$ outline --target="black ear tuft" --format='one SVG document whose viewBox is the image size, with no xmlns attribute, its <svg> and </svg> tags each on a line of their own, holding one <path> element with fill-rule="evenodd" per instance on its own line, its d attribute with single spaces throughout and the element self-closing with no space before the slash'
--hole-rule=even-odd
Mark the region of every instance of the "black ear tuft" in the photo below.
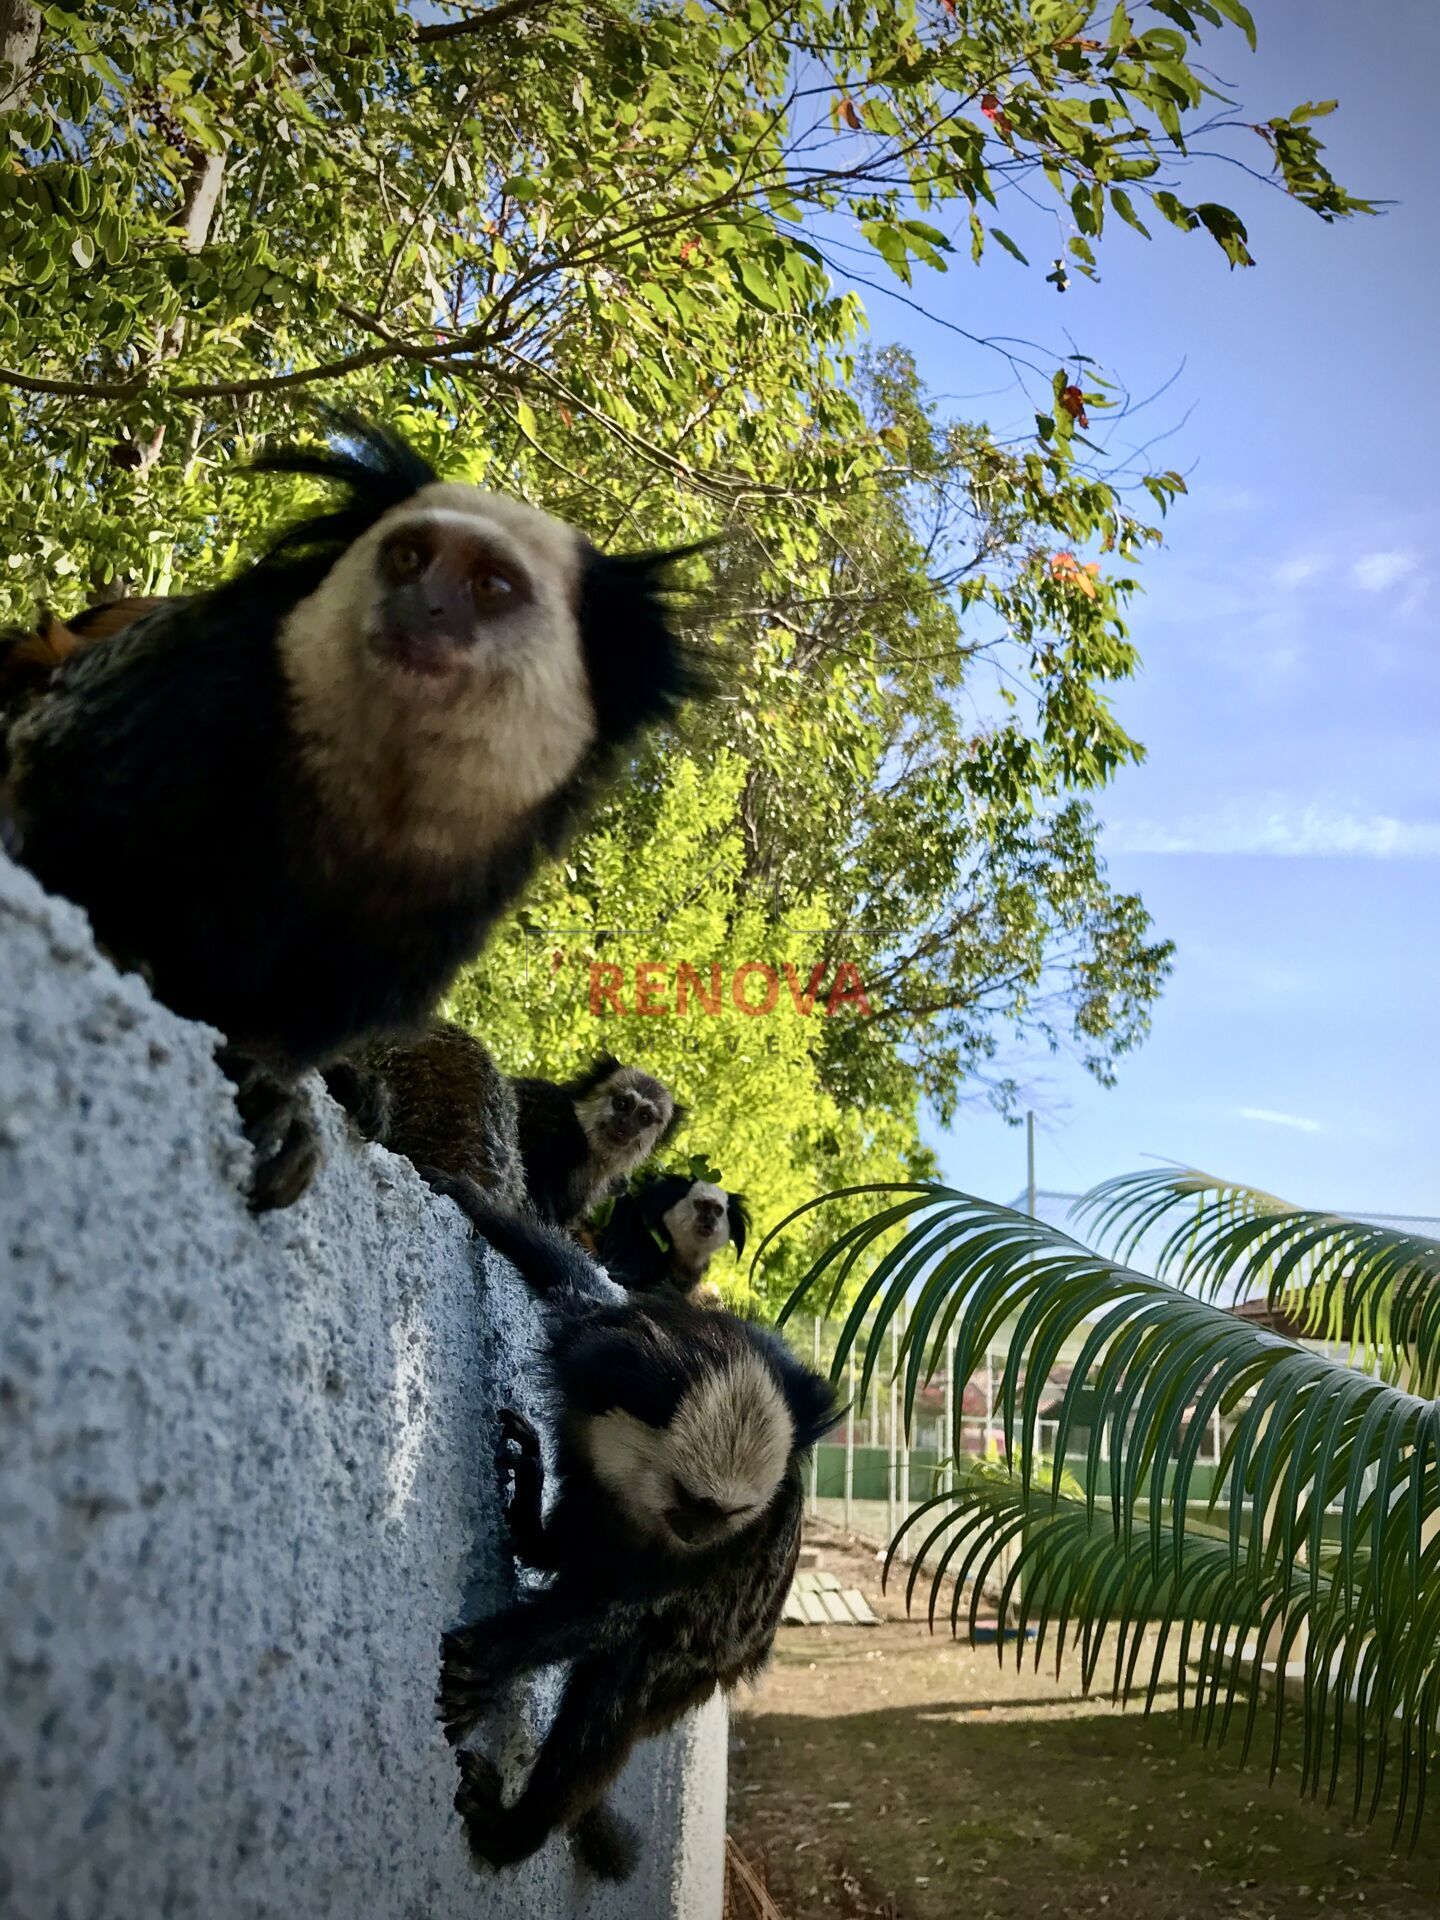
<svg viewBox="0 0 1440 1920">
<path fill-rule="evenodd" d="M 584 1098 L 620 1068 L 622 1064 L 614 1054 L 602 1052 L 583 1070 L 562 1085 L 563 1091 L 574 1099 Z"/>
<path fill-rule="evenodd" d="M 672 563 L 712 544 L 704 542 L 671 551 L 611 557 L 591 548 L 585 557 L 580 599 L 580 628 L 600 737 L 606 745 L 623 746 L 647 725 L 671 718 L 685 699 L 705 695 L 712 683 L 700 650 L 680 640 L 672 625 L 667 582 Z"/>
<path fill-rule="evenodd" d="M 795 1426 L 795 1446 L 797 1450 L 806 1450 L 815 1444 L 843 1418 L 844 1410 L 839 1403 L 836 1389 L 830 1381 L 790 1356 L 790 1364 L 785 1371 L 784 1387 L 786 1400 Z"/>
<path fill-rule="evenodd" d="M 686 1124 L 690 1117 L 689 1109 L 680 1101 L 673 1101 L 671 1116 L 660 1136 L 656 1144 L 657 1149 L 667 1144 L 682 1126 Z"/>
<path fill-rule="evenodd" d="M 731 1241 L 737 1258 L 742 1254 L 750 1225 L 747 1203 L 742 1195 L 730 1193 L 728 1197 L 727 1210 Z"/>
<path fill-rule="evenodd" d="M 649 1337 L 653 1332 L 642 1319 L 632 1317 L 628 1326 L 615 1314 L 582 1328 L 557 1346 L 558 1379 L 568 1406 L 595 1417 L 618 1408 L 656 1429 L 669 1425 L 684 1389 L 687 1377 L 664 1341 Z"/>
<path fill-rule="evenodd" d="M 689 1189 L 690 1183 L 681 1177 L 672 1175 L 660 1175 L 649 1181 L 638 1195 L 641 1216 L 647 1227 L 658 1228 L 664 1215 Z"/>
<path fill-rule="evenodd" d="M 268 549 L 265 560 L 275 563 L 345 548 L 385 514 L 437 480 L 436 471 L 402 437 L 387 428 L 344 410 L 318 409 L 331 434 L 332 444 L 319 448 L 281 448 L 263 453 L 250 464 L 254 471 L 300 474 L 327 481 L 343 490 L 344 503 L 333 511 L 308 517 L 286 530 Z"/>
</svg>

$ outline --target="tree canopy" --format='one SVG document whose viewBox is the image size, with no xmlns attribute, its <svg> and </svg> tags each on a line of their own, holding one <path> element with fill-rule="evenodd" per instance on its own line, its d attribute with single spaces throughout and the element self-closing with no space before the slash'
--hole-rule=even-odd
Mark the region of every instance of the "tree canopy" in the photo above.
<svg viewBox="0 0 1440 1920">
<path fill-rule="evenodd" d="M 1192 150 L 1232 155 L 1248 191 L 1278 188 L 1327 221 L 1362 208 L 1328 174 L 1313 124 L 1329 103 L 1262 120 L 1236 113 L 1208 76 L 1208 49 L 1254 43 L 1240 0 L 1093 7 L 1062 0 L 532 0 L 409 9 L 387 0 L 62 6 L 0 0 L 0 109 L 10 138 L 0 159 L 0 494 L 12 529 L 4 617 L 115 592 L 189 589 L 233 565 L 295 500 L 235 474 L 264 440 L 306 431 L 305 404 L 341 400 L 392 420 L 451 474 L 538 499 L 610 546 L 651 547 L 720 534 L 693 617 L 722 653 L 723 696 L 641 760 L 565 865 L 550 868 L 457 999 L 512 1068 L 561 1072 L 601 1043 L 674 1073 L 697 1112 L 688 1137 L 770 1216 L 827 1183 L 921 1171 L 916 1112 L 983 1090 L 1007 1104 L 1011 1042 L 1070 1046 L 1102 1080 L 1143 1033 L 1170 960 L 1140 901 L 1107 883 L 1089 797 L 1139 752 L 1107 697 L 1138 663 L 1126 622 L 1137 561 L 1183 482 L 1174 472 L 1108 479 L 1090 426 L 1114 396 L 1083 357 L 1044 367 L 1033 435 L 1021 444 L 941 413 L 903 354 L 867 346 L 859 286 L 1020 251 L 993 220 L 1003 188 L 1055 194 L 1073 231 L 1061 260 L 1033 264 L 1056 287 L 1093 270 L 1107 222 L 1169 221 L 1249 263 L 1244 222 L 1220 203 L 1183 197 Z M 747 976 L 773 1013 L 675 1011 L 680 963 Z M 620 966 L 628 996 L 591 1014 L 591 965 Z M 664 973 L 665 1017 L 633 1009 L 637 964 Z M 820 1011 L 796 1012 L 786 962 L 804 997 L 818 966 Z"/>
</svg>

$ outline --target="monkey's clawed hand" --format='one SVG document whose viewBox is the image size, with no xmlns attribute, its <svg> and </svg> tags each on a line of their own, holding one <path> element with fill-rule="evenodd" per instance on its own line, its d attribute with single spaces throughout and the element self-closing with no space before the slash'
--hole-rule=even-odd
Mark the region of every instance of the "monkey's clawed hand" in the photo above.
<svg viewBox="0 0 1440 1920">
<path fill-rule="evenodd" d="M 526 1856 L 533 1848 L 516 1845 L 509 1814 L 502 1803 L 502 1776 L 492 1761 L 467 1749 L 457 1755 L 461 1781 L 453 1803 L 463 1820 L 472 1855 L 477 1862 L 494 1868 L 508 1865 Z"/>
<path fill-rule="evenodd" d="M 304 1092 L 294 1084 L 281 1079 L 242 1049 L 227 1045 L 217 1049 L 216 1060 L 222 1071 L 236 1084 L 236 1105 L 255 1156 L 248 1201 L 253 1212 L 288 1207 L 306 1191 L 314 1176 L 320 1153 L 319 1136 Z"/>
<path fill-rule="evenodd" d="M 498 1416 L 495 1460 L 501 1507 L 509 1521 L 519 1508 L 528 1508 L 532 1502 L 538 1506 L 539 1482 L 543 1473 L 542 1455 L 539 1437 L 533 1425 L 521 1414 L 511 1408 L 502 1408 Z"/>
<path fill-rule="evenodd" d="M 436 1704 L 448 1740 L 453 1746 L 466 1737 L 493 1703 L 503 1681 L 486 1660 L 484 1635 L 473 1628 L 464 1628 L 456 1632 L 443 1634 L 441 1641 L 441 1672 Z"/>
</svg>

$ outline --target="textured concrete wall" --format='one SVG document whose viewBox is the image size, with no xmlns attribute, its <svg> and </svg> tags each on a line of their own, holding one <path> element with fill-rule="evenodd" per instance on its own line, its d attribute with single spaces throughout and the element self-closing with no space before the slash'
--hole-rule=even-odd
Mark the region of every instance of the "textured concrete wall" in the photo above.
<svg viewBox="0 0 1440 1920">
<path fill-rule="evenodd" d="M 0 857 L 0 1730 L 0 1911 L 10 1920 L 289 1920 L 467 1920 L 467 1916 L 711 1920 L 719 1914 L 724 1808 L 724 1717 L 717 1704 L 634 1757 L 618 1799 L 647 1836 L 640 1876 L 622 1889 L 595 1886 L 556 1840 L 522 1869 L 494 1876 L 472 1870 L 452 1803 L 456 1770 L 432 1711 L 440 1629 L 504 1601 L 514 1574 L 500 1543 L 491 1464 L 494 1407 L 531 1404 L 523 1376 L 537 1334 L 531 1304 L 513 1273 L 477 1257 L 456 1211 L 429 1194 L 404 1162 L 353 1142 L 327 1100 L 327 1163 L 313 1191 L 295 1208 L 254 1221 L 239 1198 L 249 1159 L 207 1029 L 179 1020 L 96 955 L 85 918 Z"/>
</svg>

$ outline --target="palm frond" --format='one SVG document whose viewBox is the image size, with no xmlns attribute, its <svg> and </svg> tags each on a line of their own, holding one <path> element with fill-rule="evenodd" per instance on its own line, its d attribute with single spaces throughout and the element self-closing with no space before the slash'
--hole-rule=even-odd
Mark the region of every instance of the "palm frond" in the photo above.
<svg viewBox="0 0 1440 1920">
<path fill-rule="evenodd" d="M 1299 1695 L 1305 1789 L 1335 1798 L 1345 1752 L 1350 1752 L 1355 1814 L 1378 1810 L 1385 1779 L 1398 1763 L 1397 1837 L 1408 1809 L 1419 1823 L 1426 1765 L 1440 1727 L 1440 1538 L 1425 1550 L 1427 1596 L 1418 1613 L 1398 1598 L 1391 1570 L 1366 1558 L 1358 1569 L 1365 1602 L 1328 1572 L 1283 1563 L 1251 1567 L 1237 1578 L 1225 1532 L 1191 1524 L 1167 1536 L 1158 1565 L 1145 1545 L 1128 1544 L 1084 1500 L 1042 1491 L 1001 1466 L 971 1458 L 959 1462 L 954 1486 L 918 1507 L 901 1527 L 886 1559 L 886 1578 L 904 1537 L 918 1538 L 905 1592 L 910 1607 L 924 1568 L 930 1565 L 929 1621 L 933 1631 L 947 1577 L 954 1582 L 949 1621 L 956 1632 L 965 1614 L 973 1643 L 986 1585 L 998 1577 L 1000 1618 L 1015 1617 L 1017 1669 L 1033 1634 L 1035 1667 L 1051 1645 L 1058 1675 L 1066 1650 L 1079 1653 L 1083 1687 L 1092 1691 L 1108 1644 L 1111 1651 L 1109 1693 L 1118 1705 L 1140 1696 L 1149 1714 L 1165 1679 L 1167 1650 L 1177 1655 L 1179 1703 L 1193 1737 L 1224 1744 L 1238 1715 L 1242 1758 L 1252 1745 L 1265 1693 L 1273 1695 L 1271 1774 L 1278 1768 L 1290 1695 L 1283 1678 L 1288 1664 L 1304 1665 Z"/>
<path fill-rule="evenodd" d="M 1168 1167 L 1120 1176 L 1092 1189 L 1072 1210 L 1072 1217 L 1120 1259 L 1129 1260 L 1148 1234 L 1163 1229 L 1166 1236 L 1154 1260 L 1156 1277 L 1175 1280 L 1211 1298 L 1247 1299 L 1263 1284 L 1269 1307 L 1283 1313 L 1308 1337 L 1348 1345 L 1361 1363 L 1429 1398 L 1440 1392 L 1440 1240 L 1331 1213 L 1298 1208 L 1270 1194 L 1191 1169 Z"/>
<path fill-rule="evenodd" d="M 781 1319 L 828 1281 L 827 1312 L 853 1290 L 831 1367 L 838 1381 L 862 1332 L 869 1335 L 860 1404 L 893 1326 L 908 1428 L 918 1390 L 949 1357 L 956 1381 L 968 1379 L 994 1347 L 1005 1348 L 998 1421 L 1022 1498 L 1036 1491 L 1035 1438 L 1057 1360 L 1066 1351 L 1071 1373 L 1060 1394 L 1049 1495 L 1053 1503 L 1083 1408 L 1096 1407 L 1085 1445 L 1085 1494 L 1077 1511 L 1111 1543 L 1103 1590 L 1121 1610 L 1137 1563 L 1146 1567 L 1152 1593 L 1169 1581 L 1225 1619 L 1224 1593 L 1270 1599 L 1263 1634 L 1306 1638 L 1307 1690 L 1326 1711 L 1332 1683 L 1356 1701 L 1356 1739 L 1382 1737 L 1396 1714 L 1423 1745 L 1433 1722 L 1440 1615 L 1435 1518 L 1440 1515 L 1440 1406 L 1104 1256 L 1044 1223 L 939 1184 L 870 1189 L 885 1204 L 819 1256 L 794 1290 Z M 1217 1411 L 1231 1424 L 1207 1509 L 1224 1520 L 1207 1533 L 1193 1588 L 1187 1556 L 1199 1551 L 1187 1509 L 1202 1438 Z M 1028 1521 L 1013 1512 L 980 1540 L 1022 1539 Z M 1106 1617 L 1091 1583 L 1078 1616 L 1093 1625 Z M 962 1455 L 959 1395 L 951 1451 Z M 933 1519 L 928 1551 L 950 1523 Z M 1096 1520 L 1103 1493 L 1110 1514 Z"/>
</svg>

